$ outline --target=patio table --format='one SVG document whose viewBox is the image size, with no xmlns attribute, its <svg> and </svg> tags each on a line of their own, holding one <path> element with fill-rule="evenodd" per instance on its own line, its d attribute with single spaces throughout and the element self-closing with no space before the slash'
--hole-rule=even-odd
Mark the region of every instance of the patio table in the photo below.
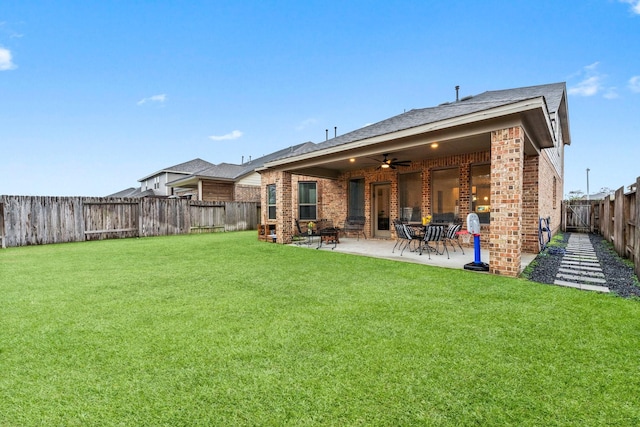
<svg viewBox="0 0 640 427">
<path fill-rule="evenodd" d="M 321 247 L 323 243 L 327 244 L 331 243 L 335 244 L 332 249 L 333 251 L 339 242 L 339 229 L 334 227 L 326 228 L 320 230 L 320 240 L 317 249 Z"/>
</svg>

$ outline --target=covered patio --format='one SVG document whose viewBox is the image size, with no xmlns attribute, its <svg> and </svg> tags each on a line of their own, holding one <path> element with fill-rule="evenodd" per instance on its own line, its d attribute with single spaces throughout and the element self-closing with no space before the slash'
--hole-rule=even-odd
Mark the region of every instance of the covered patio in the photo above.
<svg viewBox="0 0 640 427">
<path fill-rule="evenodd" d="M 448 259 L 446 253 L 441 255 L 431 253 L 430 258 L 426 252 L 421 255 L 417 252 L 412 252 L 408 249 L 401 255 L 398 249 L 392 252 L 396 240 L 388 239 L 367 239 L 351 237 L 340 237 L 340 242 L 334 248 L 334 244 L 324 244 L 318 249 L 318 239 L 314 240 L 308 244 L 304 242 L 291 243 L 291 246 L 312 250 L 319 250 L 340 253 L 344 253 L 403 262 L 407 262 L 456 269 L 463 269 L 465 264 L 474 262 L 474 248 L 472 244 L 469 246 L 463 245 L 464 255 L 458 246 L 455 251 L 448 245 L 449 255 Z M 536 258 L 536 253 L 522 253 L 520 272 Z M 481 261 L 490 264 L 490 253 L 487 242 L 484 242 L 484 248 L 481 241 Z"/>
<path fill-rule="evenodd" d="M 539 226 L 542 219 L 547 220 L 553 233 L 559 228 L 563 182 L 564 146 L 570 143 L 565 83 L 487 92 L 430 108 L 413 110 L 309 147 L 304 151 L 269 162 L 260 169 L 262 187 L 261 206 L 262 224 L 275 228 L 279 243 L 287 244 L 310 223 L 325 218 L 340 227 L 350 218 L 362 218 L 367 236 L 392 243 L 385 257 L 390 256 L 396 234 L 392 226 L 394 221 L 418 222 L 426 216 L 441 224 L 464 223 L 471 212 L 478 216 L 485 249 L 492 274 L 517 276 L 530 254 L 539 252 Z M 350 245 L 342 244 L 341 251 Z"/>
</svg>

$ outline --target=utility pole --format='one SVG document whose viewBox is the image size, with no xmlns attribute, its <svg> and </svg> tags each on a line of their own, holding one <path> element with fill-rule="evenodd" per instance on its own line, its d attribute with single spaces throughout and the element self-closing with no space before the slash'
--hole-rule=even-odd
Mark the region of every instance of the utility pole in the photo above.
<svg viewBox="0 0 640 427">
<path fill-rule="evenodd" d="M 588 168 L 586 169 L 587 185 L 587 201 L 589 201 L 589 173 L 590 169 Z"/>
</svg>

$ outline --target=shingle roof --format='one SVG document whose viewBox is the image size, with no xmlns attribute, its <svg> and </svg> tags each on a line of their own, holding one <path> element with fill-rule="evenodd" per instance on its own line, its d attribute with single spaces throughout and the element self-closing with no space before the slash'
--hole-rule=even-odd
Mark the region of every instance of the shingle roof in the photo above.
<svg viewBox="0 0 640 427">
<path fill-rule="evenodd" d="M 130 187 L 130 188 L 108 195 L 105 197 L 114 198 L 136 198 L 156 196 L 153 190 L 148 190 L 142 191 L 140 187 L 136 188 Z"/>
<path fill-rule="evenodd" d="M 494 91 L 487 91 L 475 96 L 466 97 L 459 101 L 444 104 L 434 107 L 415 109 L 379 122 L 336 137 L 315 145 L 306 147 L 299 154 L 320 150 L 395 132 L 452 118 L 463 116 L 525 100 L 544 96 L 549 113 L 554 113 L 558 110 L 565 92 L 565 82 L 544 85 Z"/>
<path fill-rule="evenodd" d="M 163 169 L 163 171 L 169 172 L 186 173 L 193 173 L 208 167 L 212 166 L 213 164 L 207 161 L 203 160 L 199 158 L 189 161 Z"/>
<path fill-rule="evenodd" d="M 204 169 L 214 165 L 211 163 L 206 161 L 198 158 L 192 160 L 162 169 L 158 171 L 148 175 L 138 180 L 140 182 L 157 175 L 163 173 L 172 173 L 191 174 Z"/>
<path fill-rule="evenodd" d="M 241 165 L 226 163 L 221 163 L 217 165 L 213 164 L 196 171 L 185 177 L 172 181 L 171 184 L 187 179 L 191 179 L 195 177 L 215 179 L 235 180 L 253 172 L 267 162 L 279 159 L 289 155 L 293 155 L 300 154 L 302 149 L 316 145 L 311 142 L 306 142 L 277 151 L 249 161 Z"/>
<path fill-rule="evenodd" d="M 277 151 L 249 161 L 241 165 L 223 163 L 209 167 L 195 173 L 194 175 L 205 177 L 216 178 L 236 179 L 254 171 L 265 163 L 291 155 L 300 154 L 306 148 L 316 145 L 311 142 L 306 142 Z"/>
</svg>

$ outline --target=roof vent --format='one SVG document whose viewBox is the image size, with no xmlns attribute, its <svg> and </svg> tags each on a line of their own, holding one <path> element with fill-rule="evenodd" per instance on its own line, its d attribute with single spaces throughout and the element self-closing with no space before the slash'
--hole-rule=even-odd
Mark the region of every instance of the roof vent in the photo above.
<svg viewBox="0 0 640 427">
<path fill-rule="evenodd" d="M 456 94 L 456 102 L 460 101 L 459 100 L 459 92 L 460 86 L 458 85 L 455 86 Z"/>
<path fill-rule="evenodd" d="M 473 96 L 467 96 L 462 98 L 461 97 L 460 101 L 465 101 L 469 100 L 473 98 Z"/>
</svg>

